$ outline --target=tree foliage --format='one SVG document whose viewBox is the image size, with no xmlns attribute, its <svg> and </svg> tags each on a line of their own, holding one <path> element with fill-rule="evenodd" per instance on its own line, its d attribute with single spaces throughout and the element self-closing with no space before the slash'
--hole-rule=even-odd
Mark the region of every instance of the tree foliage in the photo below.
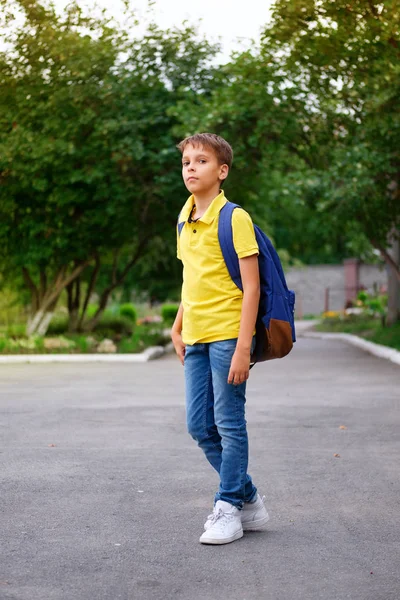
<svg viewBox="0 0 400 600">
<path fill-rule="evenodd" d="M 343 0 L 334 2 L 309 0 L 293 3 L 279 0 L 275 4 L 272 23 L 265 29 L 263 40 L 263 53 L 269 55 L 274 52 L 285 75 L 297 89 L 300 97 L 312 99 L 312 105 L 325 120 L 332 133 L 329 143 L 325 171 L 329 194 L 324 195 L 324 207 L 339 213 L 344 221 L 358 222 L 369 239 L 384 246 L 389 232 L 400 220 L 399 183 L 400 155 L 399 151 L 400 131 L 399 99 L 400 89 L 400 13 L 397 2 L 358 1 L 350 4 Z"/>
<path fill-rule="evenodd" d="M 380 3 L 373 0 L 340 1 L 324 0 L 277 0 L 273 6 L 271 21 L 266 26 L 261 37 L 261 47 L 234 57 L 230 64 L 224 66 L 224 85 L 214 91 L 211 99 L 206 99 L 201 112 L 192 113 L 189 123 L 193 130 L 203 124 L 228 138 L 236 150 L 234 170 L 227 184 L 236 201 L 243 202 L 271 233 L 278 248 L 286 248 L 292 256 L 307 262 L 336 262 L 348 256 L 369 256 L 373 248 L 378 248 L 398 279 L 400 271 L 397 258 L 391 258 L 390 245 L 398 233 L 400 218 L 400 123 L 399 106 L 400 88 L 400 12 L 396 1 Z M 181 108 L 182 122 L 189 111 L 184 104 Z"/>
<path fill-rule="evenodd" d="M 207 63 L 214 50 L 206 41 L 197 40 L 191 27 L 161 31 L 152 23 L 144 35 L 136 38 L 105 16 L 86 16 L 75 2 L 62 15 L 34 0 L 3 1 L 4 22 L 15 27 L 10 49 L 0 53 L 0 240 L 7 269 L 21 269 L 32 294 L 33 329 L 46 322 L 46 310 L 50 313 L 63 289 L 68 288 L 70 309 L 79 325 L 89 298 L 81 299 L 79 278 L 90 263 L 89 292 L 93 291 L 103 264 L 110 265 L 110 279 L 100 291 L 100 311 L 92 320 L 93 326 L 105 307 L 111 291 L 121 284 L 129 271 L 143 257 L 153 238 L 172 226 L 180 204 L 178 192 L 180 185 L 179 173 L 173 169 L 176 143 L 171 131 L 175 121 L 167 111 L 183 94 L 192 95 L 200 88 L 205 88 L 213 73 Z M 15 23 L 16 8 L 23 12 L 23 23 Z"/>
<path fill-rule="evenodd" d="M 126 299 L 131 289 L 145 289 L 155 298 L 165 299 L 167 294 L 175 295 L 180 276 L 179 267 L 169 267 L 175 256 L 174 225 L 185 196 L 175 144 L 182 136 L 212 129 L 232 143 L 235 155 L 234 166 L 226 184 L 227 196 L 250 210 L 255 220 L 269 232 L 279 250 L 285 250 L 293 264 L 298 259 L 306 263 L 335 262 L 352 255 L 365 256 L 377 247 L 395 275 L 399 277 L 398 253 L 394 252 L 400 219 L 400 119 L 399 115 L 400 13 L 396 0 L 380 3 L 373 0 L 322 0 L 276 1 L 258 47 L 232 56 L 228 64 L 216 66 L 210 62 L 219 49 L 200 39 L 189 25 L 163 32 L 152 23 L 144 34 L 135 35 L 134 16 L 125 28 L 105 15 L 84 14 L 75 1 L 61 14 L 38 0 L 1 0 L 3 29 L 8 34 L 0 52 L 0 257 L 3 275 L 21 274 L 31 294 L 32 329 L 45 325 L 62 291 L 66 288 L 72 328 L 94 327 L 114 289 L 123 287 Z M 99 312 L 88 322 L 83 319 L 91 292 L 100 295 Z M 397 292 L 389 292 L 390 307 Z"/>
<path fill-rule="evenodd" d="M 393 277 L 400 281 L 399 257 L 392 258 L 389 247 L 399 236 L 400 214 L 400 77 L 400 9 L 397 1 L 358 0 L 350 3 L 345 0 L 302 0 L 293 3 L 276 0 L 271 23 L 266 27 L 262 40 L 262 53 L 265 58 L 274 55 L 283 74 L 298 91 L 298 96 L 310 104 L 310 108 L 322 116 L 330 133 L 327 143 L 318 210 L 336 217 L 344 230 L 359 231 L 382 255 L 391 270 Z M 395 309 L 398 318 L 400 306 Z"/>
</svg>

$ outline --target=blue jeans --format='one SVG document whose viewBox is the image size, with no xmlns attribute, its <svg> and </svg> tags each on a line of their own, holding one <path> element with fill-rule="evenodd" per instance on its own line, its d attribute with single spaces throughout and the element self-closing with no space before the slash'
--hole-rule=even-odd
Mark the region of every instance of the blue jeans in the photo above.
<svg viewBox="0 0 400 600">
<path fill-rule="evenodd" d="M 184 362 L 186 390 L 186 406 L 188 431 L 204 452 L 208 461 L 220 475 L 220 486 L 214 501 L 223 500 L 241 509 L 244 503 L 252 501 L 256 497 L 257 490 L 247 472 L 248 462 L 248 440 L 245 415 L 245 398 L 246 382 L 239 385 L 227 384 L 232 357 L 236 348 L 237 338 L 216 342 L 187 345 Z"/>
</svg>

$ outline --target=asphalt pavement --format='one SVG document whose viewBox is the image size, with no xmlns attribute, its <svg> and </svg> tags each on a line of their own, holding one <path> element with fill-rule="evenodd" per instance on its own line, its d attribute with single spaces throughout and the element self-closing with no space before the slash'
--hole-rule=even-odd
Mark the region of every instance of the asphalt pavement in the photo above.
<svg viewBox="0 0 400 600">
<path fill-rule="evenodd" d="M 339 341 L 300 338 L 289 357 L 254 367 L 248 385 L 247 421 L 250 439 L 250 472 L 266 502 L 271 518 L 265 531 L 246 533 L 242 539 L 226 546 L 204 546 L 197 542 L 210 509 L 219 480 L 185 429 L 183 368 L 173 355 L 145 364 L 113 363 L 0 365 L 1 501 L 0 600 L 399 600 L 400 594 L 400 367 Z"/>
</svg>

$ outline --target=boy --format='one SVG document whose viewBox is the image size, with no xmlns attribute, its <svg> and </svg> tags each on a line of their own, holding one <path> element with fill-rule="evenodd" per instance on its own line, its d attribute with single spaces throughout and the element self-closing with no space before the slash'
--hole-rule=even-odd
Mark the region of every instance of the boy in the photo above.
<svg viewBox="0 0 400 600">
<path fill-rule="evenodd" d="M 234 209 L 232 220 L 234 246 L 239 258 L 243 292 L 233 283 L 225 265 L 218 239 L 218 226 L 219 212 L 227 201 L 221 188 L 223 181 L 227 178 L 233 156 L 232 148 L 224 139 L 214 134 L 202 133 L 186 138 L 178 146 L 182 154 L 182 173 L 184 182 L 191 195 L 181 211 L 179 221 L 185 223 L 178 237 L 178 257 L 183 263 L 182 301 L 171 334 L 176 352 L 184 367 L 185 374 L 187 419 L 188 431 L 205 453 L 207 459 L 220 475 L 220 488 L 215 496 L 213 513 L 208 517 L 200 542 L 206 544 L 226 544 L 243 536 L 243 529 L 258 529 L 268 521 L 268 515 L 262 499 L 247 472 L 248 458 L 248 443 L 245 415 L 245 393 L 260 293 L 258 262 L 258 249 L 251 217 L 242 209 Z"/>
</svg>

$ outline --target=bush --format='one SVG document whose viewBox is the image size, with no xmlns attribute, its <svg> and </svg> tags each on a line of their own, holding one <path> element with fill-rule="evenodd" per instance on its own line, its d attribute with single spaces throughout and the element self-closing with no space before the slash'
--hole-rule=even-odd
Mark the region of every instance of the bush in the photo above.
<svg viewBox="0 0 400 600">
<path fill-rule="evenodd" d="M 122 316 L 114 316 L 107 314 L 103 314 L 101 319 L 94 329 L 94 333 L 104 337 L 112 338 L 115 334 L 124 335 L 122 336 L 132 335 L 134 328 L 134 324 L 129 318 Z"/>
<path fill-rule="evenodd" d="M 131 319 L 120 315 L 113 315 L 108 311 L 104 311 L 99 322 L 94 329 L 93 333 L 106 337 L 112 337 L 116 334 L 125 335 L 131 335 L 134 329 L 134 324 Z M 64 316 L 54 316 L 48 328 L 47 335 L 61 335 L 66 333 L 68 329 L 68 317 Z"/>
<path fill-rule="evenodd" d="M 44 345 L 43 338 L 39 336 L 32 336 L 23 338 L 21 337 L 17 339 L 9 338 L 0 338 L 0 353 L 7 354 L 30 354 L 38 352 L 42 352 L 44 349 Z"/>
<path fill-rule="evenodd" d="M 47 331 L 46 335 L 61 335 L 67 332 L 68 326 L 68 316 L 55 315 L 53 316 Z"/>
<path fill-rule="evenodd" d="M 8 337 L 15 338 L 22 338 L 26 337 L 26 325 L 25 323 L 23 324 L 17 324 L 9 325 L 5 330 L 5 332 Z"/>
<path fill-rule="evenodd" d="M 384 317 L 387 311 L 387 306 L 388 298 L 386 294 L 374 295 L 370 294 L 363 290 L 358 293 L 357 298 L 356 305 L 361 308 L 366 315 L 375 316 L 379 316 Z"/>
<path fill-rule="evenodd" d="M 119 308 L 119 315 L 127 318 L 136 323 L 137 317 L 137 313 L 136 309 L 134 305 L 130 303 L 121 304 Z"/>
<path fill-rule="evenodd" d="M 68 326 L 69 320 L 68 315 L 55 314 L 52 319 L 47 331 L 46 335 L 62 335 L 68 331 Z M 89 304 L 86 311 L 85 316 L 85 322 L 93 318 L 98 309 L 98 305 L 94 304 Z M 101 320 L 111 314 L 108 310 L 105 310 L 102 315 Z"/>
<path fill-rule="evenodd" d="M 118 353 L 136 353 L 141 352 L 146 348 L 152 346 L 163 346 L 170 341 L 170 337 L 164 335 L 164 328 L 158 324 L 152 324 L 151 329 L 148 328 L 148 325 L 138 325 L 133 335 L 128 338 L 123 338 L 119 344 L 118 349 Z"/>
<path fill-rule="evenodd" d="M 179 309 L 179 305 L 175 304 L 166 304 L 162 306 L 161 312 L 164 322 L 171 324 L 173 323 L 176 317 L 177 313 Z"/>
<path fill-rule="evenodd" d="M 357 295 L 357 299 L 360 304 L 365 304 L 369 296 L 369 295 L 366 291 L 362 290 L 360 291 L 359 291 Z"/>
</svg>

